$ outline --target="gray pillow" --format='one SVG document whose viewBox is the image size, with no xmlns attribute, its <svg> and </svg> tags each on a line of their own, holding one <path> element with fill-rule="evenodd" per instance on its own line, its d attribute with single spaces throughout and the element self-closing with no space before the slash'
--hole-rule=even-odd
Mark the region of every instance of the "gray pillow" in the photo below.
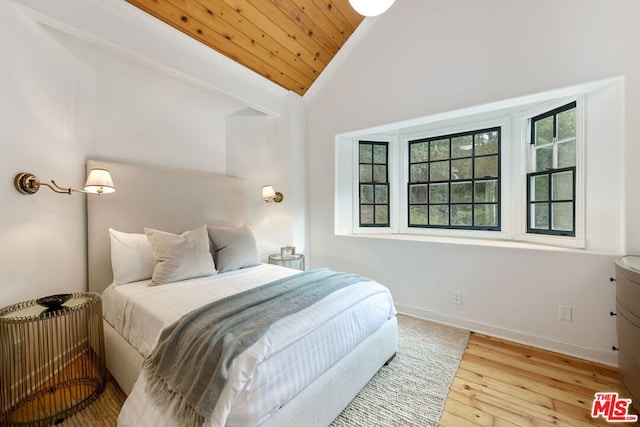
<svg viewBox="0 0 640 427">
<path fill-rule="evenodd" d="M 213 256 L 215 264 L 220 272 L 230 271 L 257 265 L 261 263 L 256 243 L 255 237 L 248 224 L 246 224 L 236 228 L 222 227 L 215 227 L 209 226 L 208 231 L 212 244 Z"/>
<path fill-rule="evenodd" d="M 215 265 L 210 250 L 209 239 L 206 226 L 203 225 L 194 230 L 183 233 L 179 235 L 149 228 L 145 228 L 145 233 L 150 244 L 156 264 L 152 277 L 152 285 L 158 285 L 175 282 L 192 278 L 216 274 Z"/>
</svg>

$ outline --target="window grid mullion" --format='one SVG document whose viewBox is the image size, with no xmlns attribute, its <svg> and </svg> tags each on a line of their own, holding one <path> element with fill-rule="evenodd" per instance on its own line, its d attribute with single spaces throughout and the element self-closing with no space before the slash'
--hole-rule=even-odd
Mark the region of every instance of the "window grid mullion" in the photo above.
<svg viewBox="0 0 640 427">
<path fill-rule="evenodd" d="M 547 187 L 548 185 L 547 194 L 548 194 L 547 207 L 548 222 L 547 229 L 549 231 L 553 231 L 553 218 L 552 214 L 553 198 L 552 191 L 553 187 L 552 183 L 553 179 L 552 169 L 548 171 L 548 180 Z"/>
<path fill-rule="evenodd" d="M 407 207 L 408 223 L 409 227 L 447 228 L 454 229 L 500 230 L 500 156 L 501 128 L 495 127 L 456 134 L 444 135 L 409 141 L 408 163 L 410 167 L 422 162 L 411 162 L 412 148 L 417 143 L 427 143 L 427 152 L 425 156 L 428 160 L 429 166 L 429 174 L 425 197 L 427 207 L 423 214 L 427 216 L 422 220 L 416 219 L 416 223 L 412 223 L 411 212 L 411 206 L 420 206 L 420 203 L 411 203 L 411 185 L 407 187 L 409 193 Z M 478 200 L 475 193 L 476 185 L 480 182 L 495 182 L 495 187 L 485 190 L 494 192 L 493 195 L 486 194 L 494 200 L 484 202 L 487 225 L 478 226 L 475 210 Z M 468 136 L 470 140 L 470 155 L 457 157 L 453 158 L 453 140 L 458 137 Z M 453 202 L 453 184 L 457 182 L 468 182 L 470 194 L 467 202 Z M 495 173 L 490 171 L 488 176 L 476 178 L 477 160 L 485 158 L 495 158 L 495 165 L 487 165 L 495 169 Z M 476 145 L 481 134 L 487 134 L 492 144 L 496 144 L 495 151 L 481 154 L 477 154 Z M 467 225 L 452 225 L 455 206 L 469 206 Z M 469 159 L 468 170 L 468 175 L 461 178 L 453 178 L 453 161 Z M 433 142 L 446 140 L 446 146 L 449 152 L 447 157 L 442 159 L 435 159 L 432 155 Z M 446 202 L 435 201 L 430 197 L 436 184 L 444 184 L 448 186 L 446 192 L 448 198 Z M 433 165 L 442 162 L 448 174 L 448 179 L 433 179 Z M 434 224 L 432 219 L 437 219 L 433 208 L 440 206 L 448 209 L 447 214 L 441 217 L 442 224 Z M 461 149 L 466 144 L 462 140 Z M 410 184 L 417 184 L 410 179 Z"/>
<path fill-rule="evenodd" d="M 540 172 L 534 172 L 527 174 L 527 232 L 537 234 L 564 235 L 575 236 L 575 208 L 576 204 L 575 195 L 576 181 L 575 183 L 576 167 L 566 167 L 568 168 L 551 169 Z M 572 210 L 573 218 L 571 231 L 557 230 L 553 228 L 553 207 L 554 203 L 568 203 L 572 203 Z M 572 189 L 573 199 L 554 199 L 552 192 L 553 187 L 552 180 L 553 175 L 568 171 L 572 171 Z M 546 228 L 540 228 L 536 227 L 532 223 L 533 218 L 532 207 L 543 203 L 548 203 L 547 212 L 548 224 Z M 535 189 L 532 189 L 532 178 L 537 176 L 547 176 L 548 181 L 547 186 L 547 198 L 544 200 L 532 200 Z"/>
<path fill-rule="evenodd" d="M 452 144 L 451 142 L 452 138 L 448 138 L 448 148 L 449 152 L 448 165 L 449 174 L 448 189 L 448 207 L 449 205 L 448 212 L 448 225 L 452 227 L 452 200 L 451 196 L 452 190 L 451 192 L 452 187 L 451 182 L 452 172 Z"/>
<path fill-rule="evenodd" d="M 427 159 L 429 167 L 428 172 L 427 178 L 426 195 L 426 224 L 431 225 L 430 215 L 431 211 L 431 201 L 430 197 L 432 181 L 431 180 L 432 163 L 431 152 L 431 145 L 432 141 L 429 140 L 427 144 Z"/>
<path fill-rule="evenodd" d="M 389 145 L 387 142 L 367 141 L 359 141 L 358 148 L 359 146 L 358 155 L 360 156 L 360 149 L 363 145 L 368 145 L 371 149 L 371 158 L 370 162 L 361 162 L 360 157 L 358 158 L 358 165 L 364 165 L 371 166 L 371 179 L 368 183 L 360 181 L 360 174 L 358 179 L 359 203 L 360 208 L 359 223 L 360 227 L 388 227 L 390 223 L 390 203 L 389 168 Z M 374 165 L 381 165 L 385 166 L 385 182 L 381 183 L 375 181 Z M 385 186 L 387 193 L 387 199 L 386 203 L 378 203 L 376 200 L 376 186 Z M 386 223 L 377 223 L 376 212 L 378 206 L 387 206 L 387 219 Z M 374 146 L 385 146 L 385 161 L 383 164 L 375 161 Z M 371 223 L 362 223 L 362 206 L 371 206 L 372 210 L 373 219 Z M 372 189 L 372 201 L 368 203 L 362 201 L 362 185 L 369 185 Z"/>
<path fill-rule="evenodd" d="M 475 141 L 476 135 L 472 135 L 472 166 L 471 170 L 472 196 L 471 220 L 472 227 L 476 227 L 475 214 L 475 204 L 476 206 L 475 193 L 476 184 L 475 175 L 476 177 L 475 171 L 476 163 L 475 158 L 476 160 L 475 149 Z"/>
</svg>

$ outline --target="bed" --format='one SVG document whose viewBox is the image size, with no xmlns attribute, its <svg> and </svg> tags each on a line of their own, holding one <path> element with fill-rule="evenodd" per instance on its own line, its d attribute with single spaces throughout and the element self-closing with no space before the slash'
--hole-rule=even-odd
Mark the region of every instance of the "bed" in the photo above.
<svg viewBox="0 0 640 427">
<path fill-rule="evenodd" d="M 91 160 L 87 162 L 87 169 L 99 167 L 110 170 L 119 191 L 106 197 L 87 198 L 87 210 L 89 290 L 103 294 L 104 321 L 107 368 L 128 397 L 119 418 L 119 425 L 179 425 L 171 404 L 163 405 L 149 397 L 146 385 L 147 377 L 141 373 L 145 358 L 150 356 L 163 330 L 199 305 L 277 282 L 307 275 L 287 268 L 255 262 L 241 268 L 220 269 L 216 262 L 218 273 L 169 282 L 159 286 L 150 286 L 150 279 L 134 280 L 122 285 L 116 284 L 122 257 L 112 265 L 111 244 L 115 230 L 128 237 L 144 235 L 146 229 L 175 235 L 205 227 L 211 237 L 217 237 L 215 229 L 247 236 L 246 218 L 244 184 L 242 179 L 218 174 Z M 233 361 L 221 398 L 205 425 L 327 426 L 382 366 L 393 357 L 397 348 L 397 325 L 392 298 L 385 287 L 367 279 L 336 291 L 320 300 L 273 323 L 263 336 Z M 329 313 L 334 313 L 323 321 L 316 320 Z"/>
</svg>

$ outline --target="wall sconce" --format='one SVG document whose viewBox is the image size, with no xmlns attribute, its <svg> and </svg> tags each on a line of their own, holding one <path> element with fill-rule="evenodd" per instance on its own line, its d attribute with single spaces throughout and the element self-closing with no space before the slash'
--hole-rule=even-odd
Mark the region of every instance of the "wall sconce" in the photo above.
<svg viewBox="0 0 640 427">
<path fill-rule="evenodd" d="M 79 190 L 70 188 L 63 188 L 56 184 L 54 180 L 50 180 L 50 184 L 45 182 L 40 182 L 36 176 L 30 173 L 20 173 L 15 176 L 14 181 L 14 185 L 17 191 L 25 195 L 35 194 L 42 185 L 49 187 L 53 192 L 64 194 L 70 194 L 74 192 L 100 195 L 115 192 L 115 188 L 109 171 L 105 169 L 92 169 L 88 176 L 83 190 Z"/>
<path fill-rule="evenodd" d="M 266 202 L 281 202 L 283 199 L 283 194 L 279 192 L 275 192 L 272 186 L 271 185 L 267 185 L 262 187 L 262 199 Z"/>
</svg>

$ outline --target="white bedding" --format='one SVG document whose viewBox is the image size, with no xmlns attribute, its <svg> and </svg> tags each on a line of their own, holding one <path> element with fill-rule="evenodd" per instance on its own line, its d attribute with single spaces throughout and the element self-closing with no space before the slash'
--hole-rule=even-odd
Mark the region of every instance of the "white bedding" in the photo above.
<svg viewBox="0 0 640 427">
<path fill-rule="evenodd" d="M 230 378 L 212 415 L 206 426 L 245 426 L 258 425 L 308 385 L 395 314 L 392 298 L 386 287 L 372 281 L 366 281 L 341 290 L 305 309 L 273 324 L 265 336 L 236 359 L 230 366 Z M 148 287 L 148 281 L 118 286 L 110 286 L 103 294 L 103 307 L 105 319 L 145 356 L 151 352 L 162 329 L 193 309 L 203 304 L 298 272 L 298 271 L 266 264 L 242 270 L 160 286 Z M 146 396 L 144 380 L 141 375 L 124 405 L 118 420 L 120 426 L 159 426 L 176 425 L 170 420 L 171 406 L 160 408 Z"/>
</svg>

